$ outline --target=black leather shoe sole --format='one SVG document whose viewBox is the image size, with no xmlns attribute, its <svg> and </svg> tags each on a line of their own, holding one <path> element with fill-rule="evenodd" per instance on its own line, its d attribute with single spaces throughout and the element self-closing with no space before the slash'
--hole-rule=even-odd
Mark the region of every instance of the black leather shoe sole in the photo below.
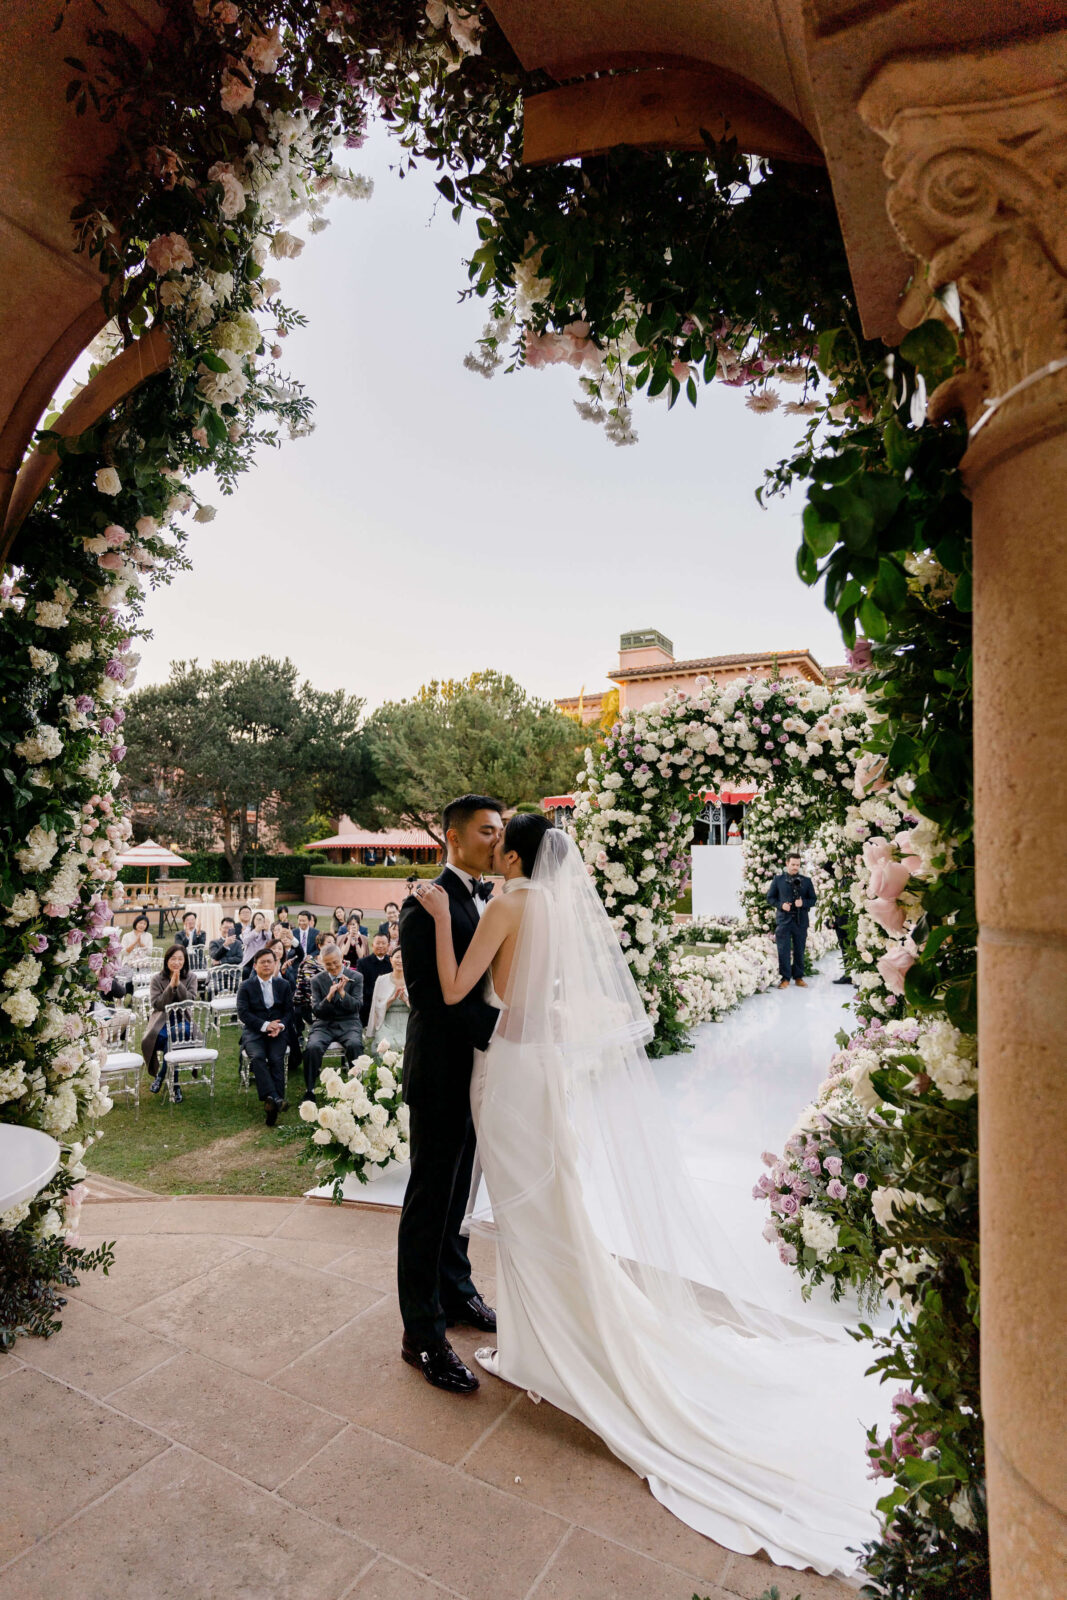
<svg viewBox="0 0 1067 1600">
<path fill-rule="evenodd" d="M 268 1098 L 266 1102 L 265 1117 L 266 1126 L 273 1127 L 277 1122 L 279 1111 L 279 1105 L 277 1101 L 272 1098 Z"/>
<path fill-rule="evenodd" d="M 450 1393 L 461 1394 L 473 1394 L 480 1386 L 479 1381 L 472 1373 L 465 1376 L 458 1372 L 442 1371 L 435 1371 L 423 1363 L 418 1353 L 401 1346 L 401 1356 L 405 1362 L 420 1371 L 429 1384 Z"/>
<path fill-rule="evenodd" d="M 468 1327 L 482 1332 L 493 1333 L 497 1332 L 497 1322 L 495 1317 L 490 1319 L 471 1312 L 465 1312 L 455 1316 L 446 1316 L 446 1327 L 450 1328 L 458 1326 Z"/>
</svg>

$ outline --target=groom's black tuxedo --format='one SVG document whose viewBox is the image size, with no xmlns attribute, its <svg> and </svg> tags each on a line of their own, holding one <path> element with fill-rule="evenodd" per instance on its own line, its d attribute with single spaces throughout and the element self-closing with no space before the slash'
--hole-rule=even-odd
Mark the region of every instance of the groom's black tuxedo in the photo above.
<svg viewBox="0 0 1067 1600">
<path fill-rule="evenodd" d="M 474 990 L 456 1006 L 444 1004 L 437 967 L 435 922 L 414 896 L 407 897 L 400 911 L 400 945 L 411 1009 L 404 1052 L 403 1093 L 411 1114 L 411 1166 L 398 1235 L 398 1289 L 401 1313 L 409 1340 L 419 1350 L 445 1338 L 449 1313 L 456 1311 L 475 1293 L 466 1241 L 459 1232 L 469 1195 L 475 1148 L 469 1097 L 474 1048 L 486 1048 L 500 1014 Z M 462 961 L 479 923 L 478 906 L 462 878 L 447 868 L 436 881 L 449 895 L 453 945 L 457 961 Z"/>
</svg>

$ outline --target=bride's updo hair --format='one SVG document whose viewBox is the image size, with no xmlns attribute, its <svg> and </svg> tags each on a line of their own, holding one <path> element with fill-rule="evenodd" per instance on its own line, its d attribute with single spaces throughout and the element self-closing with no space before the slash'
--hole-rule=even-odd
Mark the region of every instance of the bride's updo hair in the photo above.
<svg viewBox="0 0 1067 1600">
<path fill-rule="evenodd" d="M 505 852 L 516 852 L 520 858 L 523 873 L 527 878 L 532 876 L 537 853 L 542 840 L 551 826 L 544 816 L 533 813 L 516 813 L 506 824 L 503 842 Z"/>
</svg>

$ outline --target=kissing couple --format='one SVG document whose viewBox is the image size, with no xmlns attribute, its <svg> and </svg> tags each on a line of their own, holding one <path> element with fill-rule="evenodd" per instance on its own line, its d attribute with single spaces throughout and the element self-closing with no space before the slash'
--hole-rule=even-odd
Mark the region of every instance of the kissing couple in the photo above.
<svg viewBox="0 0 1067 1600">
<path fill-rule="evenodd" d="M 671 1121 L 644 1049 L 654 1033 L 615 931 L 574 840 L 535 813 L 504 817 L 496 799 L 467 793 L 443 809 L 447 864 L 435 882 L 421 882 L 400 911 L 400 939 L 411 1006 L 402 1089 L 410 1110 L 411 1169 L 398 1235 L 398 1292 L 404 1327 L 402 1355 L 429 1383 L 457 1395 L 473 1396 L 480 1381 L 449 1344 L 447 1328 L 462 1323 L 496 1337 L 474 1356 L 483 1371 L 540 1397 L 584 1423 L 685 1523 L 734 1551 L 766 1554 L 779 1565 L 849 1576 L 855 1569 L 854 1550 L 876 1533 L 876 1488 L 868 1479 L 865 1428 L 886 1410 L 865 1374 L 865 1353 L 841 1333 L 768 1308 L 739 1251 L 687 1174 Z M 473 1283 L 468 1247 L 471 1229 L 494 1239 L 497 1257 L 497 1311 L 490 1308 Z M 478 1175 L 484 1176 L 491 1211 L 477 1209 Z M 489 871 L 504 880 L 499 894 L 484 879 Z"/>
</svg>

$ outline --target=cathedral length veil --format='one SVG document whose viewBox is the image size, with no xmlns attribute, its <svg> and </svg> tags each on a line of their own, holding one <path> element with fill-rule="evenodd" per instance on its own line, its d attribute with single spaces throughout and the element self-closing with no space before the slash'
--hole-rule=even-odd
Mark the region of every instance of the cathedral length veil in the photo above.
<svg viewBox="0 0 1067 1600">
<path fill-rule="evenodd" d="M 730 1240 L 689 1180 L 644 1048 L 652 1032 L 625 957 L 573 840 L 557 829 L 545 834 L 529 885 L 509 884 L 526 902 L 500 1023 L 486 1059 L 477 1126 L 498 1250 L 501 1374 L 581 1419 L 642 1477 L 660 1501 L 691 1526 L 737 1551 L 766 1551 L 778 1564 L 849 1573 L 856 1564 L 848 1552 L 875 1533 L 875 1488 L 867 1481 L 864 1430 L 887 1411 L 877 1386 L 863 1377 L 866 1352 L 768 1307 Z"/>
</svg>

